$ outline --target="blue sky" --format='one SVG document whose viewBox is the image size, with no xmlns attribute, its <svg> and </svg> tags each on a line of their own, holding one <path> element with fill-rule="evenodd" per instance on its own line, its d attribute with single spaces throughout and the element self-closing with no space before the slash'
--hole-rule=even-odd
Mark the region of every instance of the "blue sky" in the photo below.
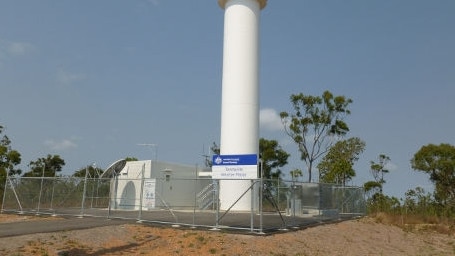
<svg viewBox="0 0 455 256">
<path fill-rule="evenodd" d="M 158 160 L 203 165 L 203 158 L 212 142 L 219 142 L 220 126 L 223 14 L 216 0 L 183 1 L 179 0 L 40 0 L 3 0 L 0 5 L 0 124 L 6 127 L 5 133 L 11 138 L 13 147 L 22 153 L 24 171 L 29 162 L 49 154 L 59 154 L 66 162 L 64 173 L 68 174 L 94 162 L 102 168 L 127 155 L 148 160 L 156 156 Z M 351 184 L 360 185 L 371 179 L 368 163 L 382 153 L 391 157 L 390 173 L 386 178 L 385 192 L 400 197 L 409 189 L 417 186 L 432 189 L 428 177 L 411 169 L 410 160 L 420 147 L 429 143 L 449 143 L 455 145 L 455 32 L 455 0 L 378 0 L 374 1 L 354 0 L 290 0 L 284 1 L 270 0 L 261 15 L 261 56 L 260 67 L 261 137 L 277 140 L 293 156 L 285 170 L 305 167 L 299 160 L 297 149 L 284 134 L 277 113 L 290 110 L 289 96 L 294 93 L 319 95 L 325 90 L 354 99 L 347 121 L 351 129 L 349 137 L 358 136 L 366 142 L 366 149 L 356 165 L 357 176 Z M 156 147 L 137 146 L 138 143 L 154 143 Z"/>
</svg>

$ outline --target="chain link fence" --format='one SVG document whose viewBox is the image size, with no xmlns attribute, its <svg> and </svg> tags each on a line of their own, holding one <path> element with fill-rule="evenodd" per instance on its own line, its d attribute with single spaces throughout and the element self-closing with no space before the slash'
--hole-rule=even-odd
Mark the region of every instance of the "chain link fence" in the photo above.
<svg viewBox="0 0 455 256">
<path fill-rule="evenodd" d="M 308 183 L 280 180 L 252 180 L 250 188 L 242 194 L 251 193 L 251 210 L 241 211 L 220 210 L 219 191 L 220 180 L 204 179 L 172 179 L 168 177 L 151 179 L 149 178 L 123 179 L 116 176 L 112 178 L 43 177 L 36 178 L 26 177 L 7 177 L 1 211 L 11 213 L 45 215 L 64 215 L 86 217 L 120 218 L 175 226 L 202 227 L 212 229 L 244 230 L 261 234 L 308 226 L 321 223 L 362 216 L 367 212 L 363 189 L 359 187 L 348 187 L 330 184 Z"/>
</svg>

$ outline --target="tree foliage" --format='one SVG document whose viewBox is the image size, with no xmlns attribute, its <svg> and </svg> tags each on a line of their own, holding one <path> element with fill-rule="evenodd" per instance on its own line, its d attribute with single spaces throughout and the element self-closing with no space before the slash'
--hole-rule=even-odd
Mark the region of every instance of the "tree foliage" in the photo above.
<svg viewBox="0 0 455 256">
<path fill-rule="evenodd" d="M 264 176 L 264 178 L 269 179 L 276 178 L 280 178 L 282 174 L 280 167 L 286 166 L 289 155 L 286 151 L 284 151 L 281 147 L 276 140 L 268 140 L 260 137 L 259 144 L 259 151 L 261 156 L 263 167 L 262 165 L 262 169 Z"/>
<path fill-rule="evenodd" d="M 92 178 L 98 178 L 102 175 L 103 171 L 103 169 L 93 166 L 89 166 L 82 168 L 77 171 L 72 175 L 75 177 L 85 177 L 87 173 L 87 177 Z M 88 174 L 87 172 L 88 171 Z"/>
<path fill-rule="evenodd" d="M 364 187 L 367 192 L 378 190 L 377 192 L 382 194 L 383 192 L 383 186 L 386 182 L 384 178 L 384 174 L 389 173 L 389 169 L 386 169 L 386 165 L 390 162 L 390 157 L 384 154 L 380 154 L 378 157 L 378 162 L 370 161 L 370 171 L 372 175 L 374 180 L 369 182 L 365 183 Z"/>
<path fill-rule="evenodd" d="M 297 145 L 300 153 L 301 160 L 305 162 L 308 170 L 308 181 L 312 182 L 312 171 L 313 165 L 316 160 L 327 152 L 333 143 L 332 137 L 337 136 L 343 136 L 349 131 L 349 127 L 344 121 L 345 117 L 351 113 L 348 107 L 352 100 L 343 96 L 334 96 L 330 91 L 324 91 L 322 96 L 314 96 L 301 94 L 295 94 L 291 95 L 290 99 L 293 109 L 293 113 L 281 112 L 280 116 L 286 132 L 288 136 L 292 138 Z"/>
<path fill-rule="evenodd" d="M 419 151 L 415 153 L 413 158 L 411 160 L 411 164 L 413 169 L 427 173 L 430 175 L 430 180 L 435 184 L 435 199 L 441 204 L 455 208 L 455 147 L 452 145 L 443 143 L 439 145 L 429 144 L 421 147 Z"/>
<path fill-rule="evenodd" d="M 125 160 L 126 162 L 133 161 L 137 161 L 139 160 L 135 157 L 126 157 Z"/>
<path fill-rule="evenodd" d="M 406 214 L 421 215 L 436 215 L 442 212 L 438 210 L 438 205 L 434 201 L 430 193 L 426 193 L 424 189 L 420 187 L 416 187 L 415 189 L 409 189 L 405 194 L 405 199 L 403 205 Z"/>
<path fill-rule="evenodd" d="M 374 181 L 368 181 L 364 183 L 363 187 L 366 194 L 366 196 L 370 198 L 373 194 L 374 195 L 378 193 L 381 193 L 381 189 L 382 185 L 378 182 Z"/>
<path fill-rule="evenodd" d="M 11 144 L 11 140 L 5 135 L 0 137 L 0 201 L 3 197 L 4 189 L 5 182 L 8 175 L 17 175 L 21 174 L 21 170 L 17 167 L 21 162 L 21 155 L 17 150 L 12 149 Z M 0 136 L 4 132 L 4 127 L 0 125 Z"/>
<path fill-rule="evenodd" d="M 210 148 L 211 152 L 214 154 L 215 154 L 219 155 L 220 153 L 220 148 L 214 141 L 212 145 Z"/>
<path fill-rule="evenodd" d="M 220 147 L 215 143 L 217 142 L 213 142 L 212 146 L 210 148 L 210 153 L 215 155 L 219 155 L 220 153 Z M 212 167 L 212 162 L 211 155 L 203 155 L 204 158 L 205 156 L 205 162 L 204 160 L 205 167 Z"/>
<path fill-rule="evenodd" d="M 400 213 L 402 208 L 399 199 L 395 197 L 391 197 L 380 193 L 377 193 L 367 200 L 368 211 L 371 215 L 372 213 L 385 212 L 395 214 Z"/>
<path fill-rule="evenodd" d="M 29 163 L 30 171 L 26 173 L 24 173 L 23 177 L 42 177 L 40 176 L 48 177 L 52 177 L 56 176 L 57 173 L 62 171 L 62 167 L 65 165 L 65 161 L 58 155 L 52 155 L 48 154 L 45 158 L 40 158 L 35 161 L 32 161 Z"/>
<path fill-rule="evenodd" d="M 8 175 L 16 175 L 21 174 L 21 170 L 15 167 L 21 163 L 21 154 L 17 151 L 12 149 L 11 146 L 11 140 L 5 135 L 3 135 L 0 139 L 0 177 L 5 177 Z M 0 136 L 3 132 L 4 128 L 0 124 Z"/>
<path fill-rule="evenodd" d="M 366 145 L 364 141 L 357 137 L 353 137 L 346 140 L 342 140 L 335 143 L 329 150 L 318 165 L 318 167 L 320 174 L 320 182 L 341 184 L 343 186 L 354 177 L 355 177 L 356 173 L 354 169 L 354 163 L 359 159 L 359 155 L 364 151 Z"/>
<path fill-rule="evenodd" d="M 298 181 L 298 178 L 303 176 L 303 172 L 299 169 L 292 169 L 294 170 L 290 171 L 290 173 L 292 181 Z"/>
</svg>

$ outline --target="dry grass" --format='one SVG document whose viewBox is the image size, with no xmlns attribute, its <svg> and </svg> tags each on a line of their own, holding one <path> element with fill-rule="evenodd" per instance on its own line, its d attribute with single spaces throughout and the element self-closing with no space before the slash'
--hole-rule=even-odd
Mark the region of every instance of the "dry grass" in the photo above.
<svg viewBox="0 0 455 256">
<path fill-rule="evenodd" d="M 393 214 L 381 213 L 377 213 L 370 216 L 378 223 L 389 225 L 393 225 L 401 228 L 406 231 L 417 231 L 436 232 L 440 234 L 451 235 L 455 235 L 455 220 L 446 218 L 442 218 L 434 216 L 405 215 L 407 216 Z"/>
</svg>

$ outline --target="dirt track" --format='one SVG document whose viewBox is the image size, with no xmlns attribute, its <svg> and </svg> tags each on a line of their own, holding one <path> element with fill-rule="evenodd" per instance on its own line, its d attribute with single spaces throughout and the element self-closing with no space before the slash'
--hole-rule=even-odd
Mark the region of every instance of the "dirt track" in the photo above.
<svg viewBox="0 0 455 256">
<path fill-rule="evenodd" d="M 242 235 L 211 231 L 185 230 L 169 228 L 160 228 L 137 224 L 124 224 L 77 230 L 73 230 L 0 238 L 0 254 L 5 255 L 455 255 L 455 237 L 427 231 L 405 231 L 397 227 L 377 223 L 369 218 L 338 223 L 314 227 L 303 230 L 267 236 L 258 236 Z M 0 214 L 0 222 L 13 221 L 25 222 L 34 221 L 44 221 L 52 223 L 53 219 L 43 219 L 39 218 Z"/>
</svg>

